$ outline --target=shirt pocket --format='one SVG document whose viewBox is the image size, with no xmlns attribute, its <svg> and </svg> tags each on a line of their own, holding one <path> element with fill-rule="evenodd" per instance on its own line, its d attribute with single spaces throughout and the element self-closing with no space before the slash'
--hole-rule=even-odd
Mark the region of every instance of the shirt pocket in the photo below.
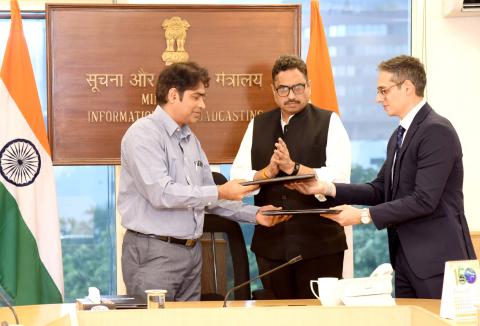
<svg viewBox="0 0 480 326">
<path fill-rule="evenodd" d="M 195 160 L 193 165 L 194 165 L 192 172 L 193 177 L 193 181 L 195 185 L 199 185 L 201 186 L 206 184 L 205 177 L 206 174 L 211 172 L 207 169 L 207 164 L 199 160 Z"/>
</svg>

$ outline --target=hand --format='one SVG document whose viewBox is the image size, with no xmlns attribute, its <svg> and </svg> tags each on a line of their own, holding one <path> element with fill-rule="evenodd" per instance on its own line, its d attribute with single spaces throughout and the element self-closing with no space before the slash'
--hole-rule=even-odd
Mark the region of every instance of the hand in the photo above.
<svg viewBox="0 0 480 326">
<path fill-rule="evenodd" d="M 285 183 L 285 187 L 292 190 L 296 190 L 301 193 L 307 195 L 313 195 L 317 194 L 333 196 L 334 194 L 329 193 L 329 183 L 324 181 L 319 180 L 315 178 L 310 178 L 312 179 L 308 179 L 300 181 Z M 332 184 L 332 185 L 334 189 L 334 185 Z"/>
<path fill-rule="evenodd" d="M 259 186 L 257 185 L 244 186 L 240 185 L 241 182 L 245 182 L 246 180 L 237 179 L 235 180 L 231 180 L 224 184 L 219 186 L 217 186 L 218 190 L 218 199 L 224 199 L 236 201 L 240 201 L 248 194 L 259 188 Z"/>
<path fill-rule="evenodd" d="M 275 163 L 274 155 L 273 153 L 269 163 L 265 168 L 265 171 L 268 178 L 273 178 L 277 176 L 280 170 L 277 163 Z"/>
<path fill-rule="evenodd" d="M 278 138 L 278 142 L 274 144 L 276 148 L 272 157 L 273 161 L 277 164 L 279 169 L 283 171 L 285 173 L 289 175 L 293 172 L 295 164 L 296 163 L 291 160 L 289 153 L 286 143 L 280 138 Z"/>
<path fill-rule="evenodd" d="M 342 212 L 337 214 L 321 214 L 322 217 L 328 218 L 336 222 L 342 226 L 345 226 L 358 224 L 362 223 L 361 222 L 360 216 L 361 210 L 351 206 L 347 205 L 338 206 L 331 208 L 334 209 L 342 210 Z"/>
<path fill-rule="evenodd" d="M 262 214 L 263 211 L 268 210 L 279 210 L 283 209 L 280 207 L 276 207 L 271 205 L 266 205 L 268 206 L 262 206 L 259 210 L 256 215 L 256 219 L 257 223 L 258 224 L 269 227 L 274 226 L 279 223 L 280 223 L 284 222 L 288 220 L 293 216 L 291 215 L 284 215 L 266 216 Z"/>
</svg>

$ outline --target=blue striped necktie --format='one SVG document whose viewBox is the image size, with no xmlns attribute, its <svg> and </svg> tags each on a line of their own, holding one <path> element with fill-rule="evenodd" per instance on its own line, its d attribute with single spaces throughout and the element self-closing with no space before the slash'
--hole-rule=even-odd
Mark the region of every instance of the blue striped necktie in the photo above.
<svg viewBox="0 0 480 326">
<path fill-rule="evenodd" d="M 395 148 L 395 158 L 398 153 L 398 152 L 402 145 L 403 136 L 405 131 L 405 128 L 400 125 L 397 129 L 396 145 Z"/>
<path fill-rule="evenodd" d="M 397 160 L 397 156 L 402 145 L 403 138 L 404 132 L 405 134 L 406 129 L 400 125 L 397 129 L 396 136 L 396 142 L 394 154 L 394 162 L 392 166 L 391 177 L 392 182 L 391 185 L 393 188 L 393 178 Z"/>
</svg>

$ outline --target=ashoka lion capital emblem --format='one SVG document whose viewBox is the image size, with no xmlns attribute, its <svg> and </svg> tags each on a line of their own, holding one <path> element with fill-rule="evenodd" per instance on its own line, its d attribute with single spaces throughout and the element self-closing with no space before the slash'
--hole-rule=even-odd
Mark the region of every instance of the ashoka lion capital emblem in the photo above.
<svg viewBox="0 0 480 326">
<path fill-rule="evenodd" d="M 178 62 L 184 62 L 188 61 L 189 57 L 188 53 L 185 50 L 185 40 L 187 35 L 187 31 L 190 25 L 187 21 L 177 16 L 175 16 L 168 19 L 165 19 L 162 26 L 165 30 L 166 45 L 167 47 L 162 56 L 163 61 L 168 65 Z M 176 50 L 174 49 L 176 44 Z"/>
</svg>

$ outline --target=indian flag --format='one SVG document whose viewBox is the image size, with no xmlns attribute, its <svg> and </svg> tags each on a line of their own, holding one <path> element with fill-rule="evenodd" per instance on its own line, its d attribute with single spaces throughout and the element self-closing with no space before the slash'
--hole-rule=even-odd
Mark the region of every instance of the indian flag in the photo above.
<svg viewBox="0 0 480 326">
<path fill-rule="evenodd" d="M 319 10 L 319 4 L 318 0 L 311 0 L 310 40 L 306 63 L 311 83 L 311 102 L 320 108 L 339 113 L 334 81 L 331 65 L 326 36 L 324 31 L 322 19 Z"/>
<path fill-rule="evenodd" d="M 11 28 L 0 75 L 0 285 L 12 299 L 15 305 L 20 305 L 62 302 L 63 284 L 63 274 L 60 237 L 54 177 L 50 151 L 32 67 L 24 35 L 19 7 L 16 0 L 11 2 Z"/>
</svg>

